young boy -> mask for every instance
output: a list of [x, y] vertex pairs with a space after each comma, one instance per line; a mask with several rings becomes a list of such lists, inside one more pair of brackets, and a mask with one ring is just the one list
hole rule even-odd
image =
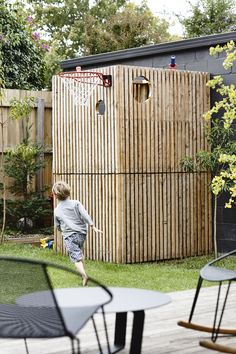
[[103, 232], [95, 227], [91, 218], [81, 203], [77, 200], [73, 200], [69, 199], [70, 195], [70, 188], [68, 184], [62, 181], [54, 183], [52, 190], [53, 195], [57, 198], [59, 202], [57, 207], [54, 210], [54, 221], [57, 228], [62, 234], [64, 239], [64, 243], [70, 257], [71, 261], [75, 264], [76, 268], [82, 276], [83, 282], [83, 286], [86, 286], [88, 281], [88, 277], [85, 271], [84, 266], [83, 245], [86, 239], [87, 231], [87, 225], [93, 228], [93, 231], [97, 233], [101, 233]]

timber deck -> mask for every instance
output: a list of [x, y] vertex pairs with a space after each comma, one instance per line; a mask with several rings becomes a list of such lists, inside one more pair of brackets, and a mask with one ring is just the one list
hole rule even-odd
[[[210, 338], [209, 334], [186, 329], [177, 325], [177, 320], [187, 320], [195, 290], [195, 289], [170, 293], [172, 300], [171, 304], [152, 310], [146, 311], [142, 351], [142, 354], [194, 354], [215, 353], [212, 351], [199, 346], [199, 340]], [[217, 286], [202, 288], [200, 295], [198, 306], [196, 309], [195, 322], [205, 325], [212, 325], [214, 309], [214, 302], [216, 298], [217, 290]], [[61, 339], [41, 340], [28, 340], [30, 354], [70, 354], [70, 345], [68, 339]], [[98, 352], [96, 345], [96, 341], [91, 324], [87, 324], [80, 333], [81, 347], [82, 354], [97, 354]], [[223, 321], [224, 327], [236, 327], [235, 308], [236, 310], [236, 298], [235, 294], [236, 288], [235, 284], [231, 289]], [[23, 354], [25, 351], [23, 340], [5, 340], [0, 340], [0, 354]], [[130, 335], [132, 320], [132, 314], [128, 314], [128, 320], [127, 337], [125, 350], [121, 351], [120, 354], [128, 354]], [[112, 337], [114, 329], [114, 314], [108, 314], [107, 319], [110, 337]], [[227, 343], [236, 346], [236, 337], [224, 338], [218, 338], [218, 342], [226, 344]], [[97, 324], [101, 321], [100, 315], [97, 315]]]

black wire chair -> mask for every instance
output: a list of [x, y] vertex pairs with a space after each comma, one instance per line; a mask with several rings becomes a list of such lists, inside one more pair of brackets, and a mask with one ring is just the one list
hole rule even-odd
[[[226, 328], [222, 328], [221, 325], [231, 285], [233, 281], [236, 281], [236, 270], [226, 268], [221, 266], [221, 261], [234, 255], [235, 265], [236, 263], [236, 256], [235, 258], [236, 249], [230, 252], [221, 256], [206, 264], [200, 271], [199, 277], [194, 298], [193, 301], [188, 321], [179, 321], [177, 325], [190, 329], [211, 333], [211, 341], [208, 349], [213, 349], [213, 347], [217, 346], [212, 344], [216, 341], [219, 334], [230, 335], [236, 335], [236, 329]], [[201, 288], [202, 286], [203, 280], [210, 282], [216, 282], [219, 284], [215, 307], [215, 312], [213, 318], [213, 327], [205, 326], [192, 322], [192, 320]], [[225, 281], [227, 284], [226, 290], [224, 295], [224, 299], [222, 299], [222, 285]], [[200, 345], [207, 347], [207, 341], [201, 341]]]
[[106, 353], [111, 353], [107, 330], [107, 326], [105, 316], [104, 305], [108, 303], [112, 300], [112, 294], [106, 287], [95, 280], [89, 277], [89, 289], [92, 285], [100, 295], [96, 301], [91, 301], [91, 305], [78, 307], [64, 307], [59, 302], [57, 295], [57, 279], [63, 277], [69, 281], [72, 289], [82, 287], [78, 291], [83, 291], [80, 274], [72, 269], [52, 263], [41, 261], [14, 257], [0, 256], [0, 338], [20, 338], [24, 339], [26, 352], [29, 354], [29, 349], [27, 343], [27, 339], [32, 338], [46, 338], [69, 337], [71, 342], [71, 351], [73, 354], [80, 353], [80, 343], [77, 334], [91, 318], [98, 344], [99, 353], [103, 353], [102, 345], [98, 334], [98, 330], [93, 315], [99, 310], [103, 316], [103, 320], [105, 336]]

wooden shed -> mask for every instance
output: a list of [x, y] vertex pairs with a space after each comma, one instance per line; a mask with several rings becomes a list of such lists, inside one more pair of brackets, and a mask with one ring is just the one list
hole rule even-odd
[[[128, 263], [163, 260], [210, 253], [212, 249], [212, 229], [211, 194], [209, 188], [210, 176], [207, 172], [195, 173], [184, 173], [180, 166], [180, 159], [188, 155], [192, 155], [201, 149], [207, 149], [203, 128], [204, 122], [202, 116], [210, 107], [209, 89], [205, 86], [210, 76], [206, 73], [156, 69], [152, 68], [118, 65], [100, 68], [94, 70], [112, 76], [112, 87], [94, 86], [86, 105], [79, 105], [72, 91], [72, 85], [78, 85], [74, 79], [67, 86], [64, 79], [59, 76], [53, 77], [53, 171], [54, 181], [65, 180], [72, 186], [72, 199], [79, 199], [91, 215], [96, 225], [104, 232], [101, 237], [91, 232], [87, 238], [85, 253], [87, 258], [111, 262]], [[61, 235], [56, 233], [56, 249], [64, 251]]]

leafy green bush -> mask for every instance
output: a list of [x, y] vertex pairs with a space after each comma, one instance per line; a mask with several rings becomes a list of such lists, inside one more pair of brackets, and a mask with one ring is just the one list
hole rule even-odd
[[[7, 228], [14, 231], [21, 230], [22, 232], [26, 232], [30, 231], [32, 233], [52, 233], [51, 230], [49, 231], [49, 226], [51, 223], [53, 213], [52, 212], [52, 208], [49, 198], [43, 197], [37, 193], [32, 193], [28, 200], [14, 200], [10, 199], [6, 200], [6, 212]], [[3, 202], [1, 198], [0, 203], [0, 223], [2, 220], [2, 204]]]
[[31, 191], [32, 185], [35, 175], [43, 165], [42, 161], [40, 159], [40, 155], [42, 152], [42, 148], [34, 144], [29, 144], [21, 143], [15, 147], [7, 150], [6, 153], [4, 167], [6, 176], [11, 177], [11, 183], [8, 187], [8, 189], [13, 195], [17, 195], [20, 199], [12, 200], [7, 200], [6, 208], [7, 220], [7, 226], [16, 224], [18, 228], [24, 231], [28, 231], [30, 229], [44, 226], [45, 217], [52, 215], [52, 207], [49, 199], [43, 196], [44, 190], [36, 192]]
[[[46, 217], [52, 216], [52, 210], [51, 205], [49, 199], [46, 198], [37, 193], [30, 193], [28, 200], [7, 200], [7, 215], [8, 225], [13, 227], [17, 226], [17, 228], [23, 231], [28, 231], [33, 228], [35, 229], [42, 228], [46, 226]], [[32, 223], [32, 226], [29, 221], [29, 219]], [[21, 222], [18, 221], [21, 220]]]
[[5, 81], [5, 88], [18, 89], [28, 89], [26, 90], [41, 89], [45, 87], [45, 68], [44, 55], [47, 48], [41, 41], [38, 33], [32, 30], [29, 19], [27, 20], [26, 15], [18, 3], [12, 4], [8, 1], [0, 0], [0, 62], [2, 70], [2, 75]]
[[12, 178], [12, 183], [8, 188], [12, 194], [17, 195], [22, 195], [25, 200], [29, 199], [30, 195], [30, 187], [32, 183], [34, 177], [37, 172], [43, 165], [39, 158], [42, 152], [42, 147], [37, 146], [36, 144], [32, 144], [28, 145], [24, 143], [21, 143], [12, 148], [7, 149], [5, 157], [4, 166], [5, 173], [7, 176]]

